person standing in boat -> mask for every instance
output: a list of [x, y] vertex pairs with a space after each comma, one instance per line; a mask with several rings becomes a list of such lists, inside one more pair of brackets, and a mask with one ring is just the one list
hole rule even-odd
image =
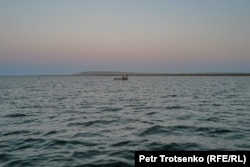
[[128, 75], [127, 73], [126, 75], [122, 76], [122, 79], [127, 80], [128, 78], [127, 79]]

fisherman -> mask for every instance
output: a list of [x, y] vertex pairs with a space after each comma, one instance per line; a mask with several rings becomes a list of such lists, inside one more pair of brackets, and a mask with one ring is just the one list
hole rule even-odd
[[125, 75], [124, 76], [123, 74], [122, 79], [127, 80], [127, 78], [128, 74]]

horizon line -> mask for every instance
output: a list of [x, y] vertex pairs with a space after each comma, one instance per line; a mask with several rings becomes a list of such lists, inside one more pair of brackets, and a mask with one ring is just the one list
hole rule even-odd
[[170, 72], [172, 73], [160, 72], [135, 72], [117, 71], [85, 71], [83, 72], [82, 72], [74, 74], [0, 74], [0, 76], [14, 76], [12, 77], [17, 76], [118, 76], [122, 75], [127, 74], [131, 76], [250, 76], [250, 72], [182, 72], [176, 73]]

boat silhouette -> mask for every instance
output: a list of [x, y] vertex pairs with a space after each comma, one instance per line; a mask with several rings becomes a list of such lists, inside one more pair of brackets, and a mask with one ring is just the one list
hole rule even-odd
[[128, 80], [128, 74], [127, 74], [125, 75], [124, 75], [120, 78], [114, 78], [114, 80]]

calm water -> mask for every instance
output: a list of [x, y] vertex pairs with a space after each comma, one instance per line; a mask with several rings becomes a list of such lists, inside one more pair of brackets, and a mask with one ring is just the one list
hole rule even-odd
[[134, 150], [250, 150], [250, 77], [129, 77], [129, 81], [113, 81], [113, 77], [50, 76], [31, 76], [29, 77], [0, 77], [0, 166], [42, 166], [46, 167], [53, 166], [134, 166]]

